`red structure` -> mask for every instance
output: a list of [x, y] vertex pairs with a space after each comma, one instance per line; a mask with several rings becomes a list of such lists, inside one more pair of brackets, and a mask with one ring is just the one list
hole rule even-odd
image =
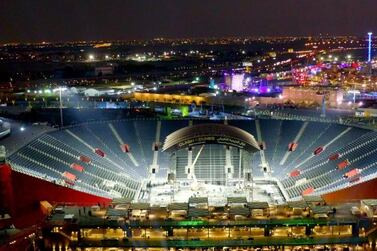
[[359, 169], [352, 169], [352, 170], [346, 173], [345, 173], [344, 177], [347, 178], [351, 178], [356, 176], [360, 174], [360, 173]]
[[130, 151], [130, 148], [128, 144], [124, 144], [120, 145], [122, 152], [127, 153], [131, 152]]
[[[52, 204], [57, 204], [61, 203], [72, 204], [83, 206], [89, 206], [98, 204], [107, 205], [111, 202], [111, 199], [97, 196], [85, 193], [63, 186], [41, 179], [11, 170], [11, 168], [8, 164], [0, 165], [0, 203], [6, 210], [10, 212], [13, 219], [23, 219], [22, 225], [28, 226], [34, 224], [39, 220], [34, 217], [26, 217], [27, 215], [32, 215], [39, 214], [40, 210], [40, 201], [47, 201]], [[29, 222], [25, 222], [25, 218], [29, 219]]]
[[107, 206], [111, 203], [111, 199], [97, 196], [85, 193], [41, 179], [17, 172], [12, 170], [10, 165], [4, 164], [0, 166], [0, 207], [10, 213], [11, 217], [11, 224], [15, 224], [16, 228], [21, 229], [20, 233], [14, 236], [1, 246], [0, 244], [0, 251], [11, 250], [26, 250], [30, 243], [26, 237], [30, 234], [35, 233], [38, 226], [45, 217], [41, 209], [40, 202], [47, 201], [51, 204], [72, 204], [80, 206], [90, 206], [99, 204]]
[[83, 172], [84, 171], [84, 167], [76, 163], [72, 163], [70, 166], [71, 168], [79, 172]]
[[293, 142], [289, 144], [288, 147], [288, 151], [292, 152], [295, 151], [298, 145], [298, 144]]
[[314, 155], [318, 155], [323, 152], [324, 148], [321, 146], [322, 147], [318, 147], [316, 150], [315, 148]]
[[0, 203], [1, 207], [0, 208], [2, 208], [6, 211], [13, 213], [13, 208], [14, 204], [13, 197], [13, 193], [12, 174], [12, 170], [9, 164], [4, 164], [0, 166]]
[[98, 148], [95, 148], [94, 151], [96, 154], [103, 158], [106, 156], [105, 153], [105, 152]]
[[373, 179], [373, 180], [368, 181], [343, 189], [330, 193], [326, 194], [322, 196], [325, 201], [329, 203], [338, 203], [347, 202], [365, 199], [377, 199], [377, 194], [376, 190], [377, 184], [377, 179]]
[[80, 161], [87, 163], [90, 163], [91, 161], [92, 160], [88, 157], [83, 155], [79, 157]]
[[313, 187], [308, 187], [310, 188], [305, 189], [302, 193], [303, 196], [312, 194], [315, 190]]
[[329, 160], [333, 161], [338, 159], [340, 156], [340, 154], [338, 153], [336, 153], [334, 154], [330, 156], [329, 155]]
[[77, 179], [76, 175], [73, 174], [69, 172], [65, 171], [63, 174], [63, 176], [69, 180], [74, 181]]
[[298, 177], [300, 174], [300, 170], [296, 170], [298, 169], [294, 170], [288, 175], [291, 177]]
[[341, 170], [345, 168], [350, 165], [350, 163], [348, 159], [347, 159], [343, 161], [339, 163], [338, 162], [337, 169]]

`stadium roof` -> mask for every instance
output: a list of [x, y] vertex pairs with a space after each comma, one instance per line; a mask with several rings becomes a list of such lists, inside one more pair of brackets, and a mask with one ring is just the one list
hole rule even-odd
[[170, 134], [166, 137], [165, 142], [163, 147], [163, 151], [171, 152], [190, 147], [197, 145], [210, 144], [218, 144], [231, 146], [239, 148], [244, 149], [250, 152], [255, 152], [260, 150], [258, 144], [253, 135], [239, 128], [233, 126], [222, 124], [199, 124], [182, 128]]

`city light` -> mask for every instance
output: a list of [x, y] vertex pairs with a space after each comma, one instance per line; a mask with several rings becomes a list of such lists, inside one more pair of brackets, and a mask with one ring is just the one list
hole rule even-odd
[[89, 54], [88, 59], [90, 60], [94, 60], [94, 58], [95, 58], [93, 54]]
[[56, 88], [51, 91], [55, 92], [65, 91], [68, 89], [65, 87], [58, 87], [60, 88]]

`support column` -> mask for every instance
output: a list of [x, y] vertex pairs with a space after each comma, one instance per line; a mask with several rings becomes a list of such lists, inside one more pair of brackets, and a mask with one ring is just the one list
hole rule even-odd
[[313, 229], [309, 226], [306, 226], [305, 229], [305, 234], [306, 236], [310, 236], [312, 232], [311, 230]]
[[156, 174], [159, 170], [158, 160], [159, 148], [161, 144], [160, 141], [161, 122], [162, 121], [158, 121], [157, 123], [156, 130], [155, 142], [154, 142], [152, 147], [153, 155], [153, 160], [151, 165], [150, 166], [150, 170], [151, 178], [154, 178]]
[[352, 225], [352, 236], [358, 237], [359, 235], [359, 224], [357, 223], [353, 224]]
[[228, 183], [228, 179], [229, 179], [233, 178], [234, 170], [234, 166], [232, 165], [231, 158], [231, 148], [228, 146], [226, 146], [225, 155], [225, 184], [227, 187]]
[[187, 178], [191, 178], [193, 173], [191, 172], [194, 172], [192, 163], [193, 163], [193, 155], [192, 148], [189, 148], [188, 151], [187, 166], [185, 168], [185, 173], [187, 174]]
[[270, 227], [266, 225], [264, 228], [264, 236], [266, 237], [270, 236]]

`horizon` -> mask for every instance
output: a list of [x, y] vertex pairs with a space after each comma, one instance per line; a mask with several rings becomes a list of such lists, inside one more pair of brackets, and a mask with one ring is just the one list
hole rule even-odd
[[[368, 39], [368, 31], [363, 35], [338, 35], [324, 34], [314, 35], [301, 35], [293, 36], [295, 35], [287, 36], [260, 35], [246, 36], [242, 35], [236, 36], [229, 36], [207, 37], [159, 37], [140, 39], [98, 39], [90, 40], [92, 39], [84, 40], [71, 40], [49, 41], [25, 41], [21, 42], [17, 41], [5, 42], [0, 42], [0, 46], [15, 45], [20, 45], [47, 44], [73, 43], [112, 43], [133, 42], [156, 41], [165, 41], [194, 40], [211, 40], [230, 39], [234, 38], [253, 39], [270, 39], [268, 38], [276, 39], [293, 38], [304, 39], [308, 39], [312, 38], [316, 39], [321, 38], [351, 38], [353, 37], [358, 39], [363, 38]], [[377, 37], [372, 31], [372, 39]]]

